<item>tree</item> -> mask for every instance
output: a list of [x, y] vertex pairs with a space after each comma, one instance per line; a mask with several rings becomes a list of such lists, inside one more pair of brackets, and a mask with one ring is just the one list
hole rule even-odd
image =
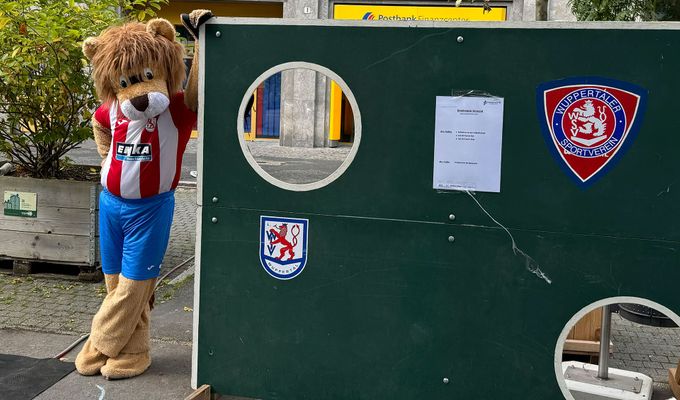
[[569, 3], [572, 11], [578, 20], [595, 21], [663, 21], [680, 20], [680, 2], [676, 0], [570, 0]]
[[[91, 136], [90, 122], [92, 110], [96, 107], [94, 85], [90, 78], [87, 61], [81, 52], [81, 44], [86, 37], [97, 35], [107, 27], [127, 19], [143, 19], [154, 14], [164, 0], [77, 0], [15, 0], [0, 2], [0, 152], [33, 177], [50, 178], [58, 176], [65, 154]], [[126, 16], [121, 18], [119, 10]]]

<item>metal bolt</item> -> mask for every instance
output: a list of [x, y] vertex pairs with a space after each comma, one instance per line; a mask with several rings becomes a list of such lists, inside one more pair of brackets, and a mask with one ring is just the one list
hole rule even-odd
[[219, 31], [218, 30], [215, 34], [215, 36], [219, 38], [220, 36], [221, 38], [221, 32]]
[[213, 197], [212, 200], [213, 203], [218, 203], [219, 199], [217, 197]]
[[458, 36], [457, 38], [457, 42], [460, 43], [461, 43], [465, 40], [464, 39], [462, 36]]
[[448, 239], [448, 241], [452, 243], [453, 242], [455, 241], [455, 237], [453, 236], [449, 236]]
[[443, 382], [444, 384], [448, 384], [449, 382], [449, 378], [445, 378], [447, 377], [443, 378]]
[[454, 214], [450, 214], [449, 216], [449, 220], [453, 221], [456, 218]]
[[212, 223], [216, 223], [218, 222], [218, 218], [216, 217], [212, 217], [211, 221]]

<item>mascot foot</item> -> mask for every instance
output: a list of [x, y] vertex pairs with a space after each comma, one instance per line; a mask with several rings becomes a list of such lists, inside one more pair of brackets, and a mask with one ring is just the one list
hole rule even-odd
[[87, 340], [83, 348], [75, 360], [75, 365], [78, 372], [82, 375], [89, 376], [98, 374], [104, 365], [107, 363], [108, 357], [96, 349], [90, 340]]
[[143, 352], [141, 353], [120, 353], [116, 358], [109, 358], [105, 365], [101, 369], [101, 374], [108, 380], [129, 378], [140, 375], [148, 369], [151, 363], [149, 352]]

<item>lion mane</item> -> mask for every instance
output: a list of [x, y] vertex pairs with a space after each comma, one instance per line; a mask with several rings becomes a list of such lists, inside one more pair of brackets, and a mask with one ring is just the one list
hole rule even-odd
[[185, 78], [184, 50], [181, 44], [175, 40], [175, 30], [166, 20], [154, 19], [145, 24], [137, 22], [132, 22], [109, 28], [96, 38], [90, 38], [85, 42], [83, 47], [85, 55], [89, 58], [93, 67], [92, 75], [98, 97], [103, 102], [110, 102], [115, 100], [120, 76], [140, 75], [146, 67], [159, 72], [166, 81], [169, 94], [178, 93], [182, 88], [182, 83]]

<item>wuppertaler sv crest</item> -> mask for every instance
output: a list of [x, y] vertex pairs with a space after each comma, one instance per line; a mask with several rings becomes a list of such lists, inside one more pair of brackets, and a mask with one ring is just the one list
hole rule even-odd
[[646, 104], [647, 91], [629, 83], [594, 77], [581, 77], [550, 82], [540, 85], [537, 92], [538, 113], [547, 145], [564, 170], [581, 186], [586, 187], [603, 175], [620, 159], [631, 144], [641, 124]]
[[275, 278], [285, 280], [293, 278], [301, 273], [307, 261], [308, 219], [299, 219], [265, 216], [261, 216], [260, 223], [260, 256], [261, 264], [268, 273]]

